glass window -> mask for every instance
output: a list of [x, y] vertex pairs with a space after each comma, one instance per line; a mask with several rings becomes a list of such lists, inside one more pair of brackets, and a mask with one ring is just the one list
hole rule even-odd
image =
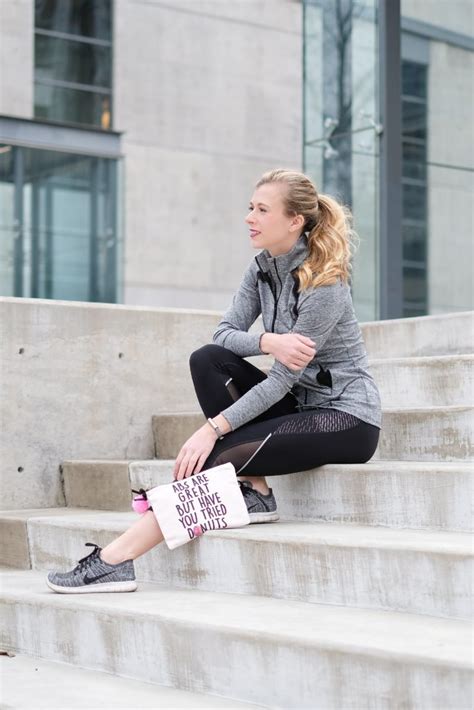
[[114, 160], [52, 151], [6, 146], [0, 146], [0, 224], [4, 237], [1, 242], [0, 293], [3, 295], [85, 301], [116, 302], [118, 298], [118, 281], [120, 250], [117, 222], [118, 162]]
[[409, 137], [421, 140], [426, 140], [426, 104], [416, 101], [408, 99], [404, 99], [402, 103], [402, 128], [403, 136], [408, 138]]
[[[35, 117], [51, 120], [99, 127], [105, 130], [112, 129], [112, 77], [111, 0], [35, 0]], [[68, 36], [55, 36], [56, 32]]]
[[378, 139], [375, 127], [378, 114], [377, 97], [377, 3], [373, 0], [338, 2], [322, 2], [318, 0], [303, 0], [304, 24], [303, 48], [304, 66], [304, 115], [303, 130], [304, 170], [314, 181], [319, 190], [334, 195], [351, 207], [354, 215], [354, 226], [361, 238], [354, 260], [352, 287], [355, 310], [360, 321], [368, 321], [378, 317], [378, 260], [379, 256], [377, 226], [378, 218]]
[[105, 130], [110, 129], [110, 96], [91, 92], [48, 85], [37, 83], [35, 87], [35, 117], [64, 122], [68, 122], [99, 126]]
[[111, 0], [35, 0], [35, 24], [37, 28], [52, 31], [65, 33], [106, 40], [111, 40]]
[[402, 62], [402, 94], [406, 96], [426, 98], [426, 66], [415, 62]]
[[403, 184], [403, 219], [418, 220], [423, 223], [426, 221], [426, 187], [417, 185], [407, 184]]
[[426, 181], [426, 147], [425, 143], [412, 143], [404, 139], [402, 146], [403, 153], [402, 158], [402, 173], [403, 177]]
[[62, 39], [37, 34], [35, 38], [35, 74], [36, 80], [57, 80], [77, 83], [106, 88], [111, 87], [111, 55], [110, 48], [98, 45], [93, 45], [79, 41]]
[[416, 261], [422, 263], [426, 263], [427, 256], [426, 249], [426, 224], [410, 224], [405, 222], [403, 225], [403, 259], [406, 261]]

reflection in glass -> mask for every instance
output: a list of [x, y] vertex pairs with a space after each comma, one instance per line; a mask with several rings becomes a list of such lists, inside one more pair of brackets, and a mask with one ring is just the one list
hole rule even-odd
[[15, 218], [14, 181], [14, 166], [13, 153], [15, 149], [11, 146], [0, 144], [0, 296], [10, 296], [15, 295], [14, 273], [15, 251], [15, 246], [17, 231], [17, 222]]
[[377, 227], [378, 139], [374, 124], [378, 115], [377, 98], [377, 33], [375, 0], [304, 0], [304, 169], [314, 180], [319, 191], [334, 195], [353, 209], [355, 228], [361, 240], [353, 263], [352, 295], [358, 318], [364, 322], [378, 318], [378, 246]]
[[35, 0], [35, 26], [42, 29], [85, 36], [105, 40], [111, 40], [111, 0]]
[[35, 117], [62, 122], [78, 123], [105, 128], [110, 128], [110, 100], [108, 96], [98, 93], [41, 84], [37, 83], [35, 87]]
[[108, 89], [111, 85], [111, 51], [110, 46], [104, 47], [73, 40], [68, 40], [36, 34], [35, 39], [35, 64], [36, 80], [59, 80], [91, 85]]
[[[0, 213], [2, 233], [9, 237], [2, 240], [2, 269], [0, 273], [0, 287], [2, 295], [10, 295], [67, 300], [117, 302], [117, 268], [118, 250], [116, 210], [117, 206], [117, 163], [113, 160], [41, 150], [15, 148], [21, 157], [21, 171], [17, 171], [7, 153], [2, 153], [0, 148], [0, 189], [3, 199]], [[13, 235], [15, 229], [22, 234], [22, 246], [19, 259], [15, 260]], [[15, 223], [14, 208], [21, 203], [19, 218]], [[21, 289], [14, 288], [14, 282], [21, 283]]]

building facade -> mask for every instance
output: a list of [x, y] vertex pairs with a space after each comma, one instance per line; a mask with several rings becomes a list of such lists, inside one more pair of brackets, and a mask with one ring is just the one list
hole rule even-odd
[[335, 194], [352, 207], [360, 245], [354, 259], [352, 294], [358, 317], [363, 321], [472, 309], [472, 183], [473, 179], [472, 116], [473, 13], [470, 0], [392, 0], [172, 0], [0, 0], [0, 295], [176, 307], [225, 309], [253, 253], [244, 220], [253, 185], [264, 170], [279, 166], [306, 170], [321, 191]]

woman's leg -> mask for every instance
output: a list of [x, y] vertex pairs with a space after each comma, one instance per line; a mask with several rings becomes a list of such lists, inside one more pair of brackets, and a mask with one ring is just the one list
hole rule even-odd
[[[193, 352], [190, 358], [190, 369], [196, 393], [202, 410], [206, 417], [211, 417], [215, 416], [228, 407], [254, 386], [266, 379], [267, 375], [247, 361], [226, 348], [213, 344], [208, 344]], [[288, 393], [285, 397], [260, 415], [252, 420], [253, 424], [296, 412], [297, 401], [292, 393]], [[268, 493], [269, 489], [264, 477], [244, 475], [244, 479], [251, 482], [254, 488], [264, 494]]]
[[164, 538], [156, 518], [152, 511], [147, 511], [125, 532], [100, 551], [100, 556], [102, 560], [110, 564], [117, 564], [126, 560], [132, 559], [133, 560], [151, 549], [159, 543], [163, 541]]
[[[224, 347], [213, 344], [207, 344], [192, 353], [189, 361], [191, 374], [196, 394], [205, 417], [213, 417], [231, 405], [244, 394], [256, 385], [268, 378], [265, 373], [244, 359]], [[263, 421], [278, 416], [295, 412], [298, 402], [292, 393], [288, 393], [285, 397], [253, 420], [253, 422]]]
[[259, 475], [269, 476], [286, 474], [310, 469], [329, 463], [366, 463], [373, 455], [377, 447], [380, 429], [340, 410], [319, 408], [314, 410], [287, 415], [257, 423], [251, 422], [226, 435], [223, 440], [219, 440], [205, 463], [202, 470], [228, 462], [232, 462], [238, 474], [245, 477]]

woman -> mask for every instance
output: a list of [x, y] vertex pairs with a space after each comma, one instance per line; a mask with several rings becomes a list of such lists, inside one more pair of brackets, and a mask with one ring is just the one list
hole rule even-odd
[[[276, 501], [264, 477], [306, 470], [328, 463], [367, 463], [377, 448], [381, 424], [381, 402], [377, 385], [368, 371], [368, 359], [359, 325], [355, 316], [349, 284], [351, 268], [351, 217], [349, 211], [328, 195], [319, 195], [307, 175], [279, 168], [264, 174], [255, 187], [246, 220], [253, 248], [262, 250], [250, 263], [230, 306], [213, 335], [213, 343], [196, 350], [190, 357], [191, 374], [198, 399], [208, 421], [184, 443], [173, 466], [175, 481], [229, 461], [234, 464], [252, 523], [278, 520]], [[164, 539], [153, 512], [147, 511], [130, 529], [102, 550], [91, 542], [95, 549], [68, 574], [49, 573], [48, 586], [60, 592], [132, 591], [137, 588], [132, 561]], [[268, 376], [242, 358], [265, 353], [276, 358]], [[256, 334], [247, 332], [261, 312], [265, 332]]]

